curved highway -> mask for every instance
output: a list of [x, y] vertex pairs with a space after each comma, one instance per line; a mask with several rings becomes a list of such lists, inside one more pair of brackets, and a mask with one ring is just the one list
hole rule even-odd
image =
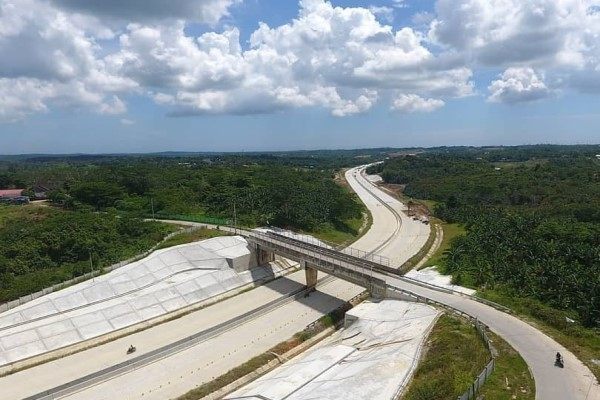
[[[95, 385], [67, 397], [84, 399], [139, 398], [171, 398], [234, 367], [291, 335], [341, 302], [362, 290], [349, 283], [336, 279], [328, 282], [320, 291], [301, 301], [289, 303], [211, 339], [136, 370]], [[0, 391], [8, 398], [22, 398], [42, 392], [58, 384], [71, 381], [122, 361], [121, 350], [133, 340], [141, 352], [176, 342], [181, 338], [243, 314], [293, 291], [303, 279], [303, 272], [299, 271], [286, 279], [273, 282], [220, 303], [218, 307], [208, 307], [182, 318], [53, 362], [41, 365], [0, 379]], [[550, 400], [576, 399], [600, 400], [598, 388], [590, 371], [562, 346], [522, 321], [466, 297], [433, 290], [396, 277], [381, 275], [389, 284], [441, 302], [477, 316], [520, 352], [532, 370], [536, 381], [537, 399]], [[362, 176], [364, 166], [347, 171], [346, 178], [373, 215], [373, 227], [352, 246], [369, 253], [374, 251], [391, 259], [397, 266], [409, 258], [423, 246], [428, 237], [429, 227], [413, 220], [401, 212], [403, 205], [392, 197], [378, 189]], [[553, 367], [553, 354], [559, 350], [565, 355], [566, 367], [563, 371]]]
[[[515, 317], [462, 295], [447, 293], [414, 284], [401, 278], [378, 274], [379, 278], [383, 279], [391, 285], [451, 306], [476, 317], [489, 326], [491, 330], [502, 337], [521, 354], [532, 372], [536, 385], [536, 399], [543, 400], [600, 400], [600, 387], [591, 371], [568, 350], [546, 335], [528, 324]], [[363, 246], [373, 246], [378, 236], [378, 230], [382, 233], [393, 228], [394, 219], [399, 217], [386, 207], [377, 206], [376, 201], [390, 203], [388, 195], [376, 187], [363, 176], [365, 166], [350, 169], [346, 174], [347, 180], [370, 210], [374, 218], [373, 228], [359, 243]], [[557, 351], [564, 355], [565, 369], [553, 367], [554, 356]], [[391, 246], [381, 250], [380, 255], [391, 256], [389, 252], [394, 250]]]

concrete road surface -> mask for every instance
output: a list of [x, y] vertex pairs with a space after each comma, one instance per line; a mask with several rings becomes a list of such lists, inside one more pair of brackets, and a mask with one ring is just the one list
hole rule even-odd
[[[536, 385], [536, 399], [543, 400], [600, 400], [600, 387], [591, 371], [568, 350], [546, 335], [521, 320], [464, 296], [440, 292], [415, 285], [399, 279], [383, 276], [379, 276], [392, 285], [451, 306], [477, 317], [503, 338], [520, 353], [533, 373]], [[375, 196], [384, 198], [385, 193], [376, 187], [360, 173], [365, 167], [358, 167], [348, 171], [346, 177], [352, 187], [358, 189], [357, 193], [373, 214], [374, 220], [373, 227], [355, 247], [366, 249], [372, 248], [377, 245], [377, 236], [382, 237], [394, 229], [396, 223], [390, 210], [377, 205]], [[554, 358], [557, 350], [565, 357], [565, 369], [554, 368]], [[395, 245], [391, 245], [378, 252], [383, 255], [393, 257]]]
[[[324, 287], [304, 301], [290, 302], [221, 335], [134, 371], [74, 394], [70, 398], [91, 399], [159, 399], [172, 398], [227, 371], [285, 339], [362, 290], [351, 284], [337, 279], [327, 283]], [[289, 277], [258, 288], [181, 318], [71, 356], [32, 368], [0, 379], [1, 399], [20, 399], [122, 361], [126, 347], [130, 344], [137, 345], [139, 355], [242, 314], [292, 291], [303, 283], [303, 271]], [[592, 387], [592, 374], [575, 357], [545, 335], [514, 318], [462, 296], [454, 296], [430, 290], [401, 281], [390, 281], [396, 285], [478, 315], [496, 332], [500, 334], [521, 353], [534, 373], [538, 390], [537, 398], [545, 400], [586, 399], [600, 400], [596, 386]], [[349, 171], [346, 176], [352, 186], [371, 211], [374, 222], [372, 228], [353, 246], [366, 251], [374, 250], [398, 262], [411, 257], [425, 241], [427, 230], [410, 223], [410, 219], [400, 212], [404, 205], [380, 191], [376, 192], [392, 209], [385, 206], [368, 191], [378, 191], [354, 169]], [[552, 368], [554, 354], [558, 350], [565, 354], [566, 367], [563, 371]]]

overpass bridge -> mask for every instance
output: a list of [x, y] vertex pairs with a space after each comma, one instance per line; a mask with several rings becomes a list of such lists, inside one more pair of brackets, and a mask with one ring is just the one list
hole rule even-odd
[[[402, 276], [398, 270], [391, 267], [388, 259], [354, 249], [337, 250], [314, 243], [307, 242], [275, 233], [236, 230], [237, 234], [244, 235], [257, 251], [257, 257], [272, 257], [276, 254], [293, 259], [301, 263], [306, 270], [307, 286], [313, 286], [319, 271], [344, 279], [363, 287], [370, 291], [373, 297], [392, 298], [429, 303], [475, 319], [502, 337], [521, 354], [533, 373], [536, 384], [536, 400], [585, 400], [600, 399], [600, 386], [592, 373], [577, 357], [564, 347], [532, 326], [516, 317], [505, 307], [483, 299], [424, 283]], [[564, 371], [553, 366], [554, 355], [557, 351], [561, 352], [569, 369]]]
[[337, 250], [320, 243], [302, 240], [274, 232], [268, 232], [241, 230], [235, 230], [236, 233], [245, 236], [248, 242], [253, 245], [259, 264], [273, 260], [275, 254], [298, 262], [305, 270], [307, 287], [315, 288], [319, 271], [350, 282], [367, 289], [373, 298], [384, 298], [389, 296], [388, 285], [381, 275], [389, 275], [400, 276], [398, 270], [391, 267], [389, 259], [385, 257], [348, 247], [342, 250]]

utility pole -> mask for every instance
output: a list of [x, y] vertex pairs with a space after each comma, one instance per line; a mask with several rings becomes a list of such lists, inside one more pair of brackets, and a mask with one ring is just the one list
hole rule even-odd
[[237, 226], [237, 220], [236, 207], [236, 203], [234, 199], [233, 208], [234, 224], [234, 228], [238, 227]]
[[91, 251], [89, 251], [89, 257], [91, 270], [92, 278], [93, 283], [95, 278], [94, 276], [94, 272], [92, 258]]

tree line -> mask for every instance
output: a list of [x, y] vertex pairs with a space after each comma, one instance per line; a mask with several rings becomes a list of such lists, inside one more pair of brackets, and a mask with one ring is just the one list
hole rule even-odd
[[578, 149], [547, 146], [518, 148], [513, 159], [507, 149], [501, 149], [502, 157], [492, 150], [441, 152], [433, 152], [391, 159], [370, 169], [370, 173], [380, 173], [386, 182], [405, 185], [404, 193], [415, 198], [436, 200], [435, 215], [446, 221], [464, 223], [467, 229], [467, 234], [454, 240], [446, 255], [443, 267], [459, 283], [483, 289], [492, 289], [519, 296], [535, 298], [553, 307], [574, 312], [585, 326], [600, 326], [600, 161], [594, 155], [600, 153], [598, 146], [582, 146]]

